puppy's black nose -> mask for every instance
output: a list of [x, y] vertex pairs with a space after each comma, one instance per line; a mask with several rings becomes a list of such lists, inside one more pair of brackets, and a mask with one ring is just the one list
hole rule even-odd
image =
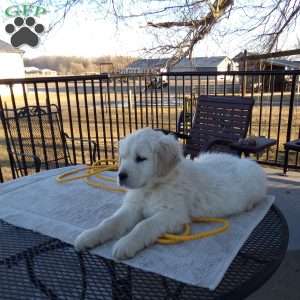
[[120, 181], [124, 181], [126, 178], [127, 180], [128, 174], [124, 172], [120, 172], [122, 173], [119, 173], [119, 179]]

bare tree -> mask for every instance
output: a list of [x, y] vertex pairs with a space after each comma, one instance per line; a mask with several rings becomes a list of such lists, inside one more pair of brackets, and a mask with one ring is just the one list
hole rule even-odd
[[[243, 18], [243, 22], [238, 22], [237, 26], [231, 32], [236, 32], [242, 35], [249, 35], [249, 43], [251, 43], [262, 52], [269, 52], [280, 49], [282, 45], [279, 45], [279, 40], [288, 34], [292, 34], [296, 41], [297, 37], [296, 26], [299, 21], [300, 9], [300, 0], [255, 0], [251, 2], [249, 1], [242, 0], [238, 1], [235, 1], [234, 10]], [[226, 34], [231, 33], [225, 31]]]
[[300, 12], [300, 0], [294, 0], [172, 0], [91, 0], [87, 2], [79, 0], [35, 0], [36, 3], [54, 8], [55, 18], [51, 28], [64, 19], [72, 8], [84, 2], [97, 7], [97, 11], [104, 16], [114, 17], [117, 23], [121, 21], [125, 22], [138, 19], [155, 37], [156, 44], [146, 49], [147, 53], [164, 55], [172, 58], [168, 62], [168, 66], [173, 65], [185, 57], [191, 58], [195, 47], [209, 35], [211, 36], [218, 33], [220, 37], [231, 34], [237, 37], [242, 35], [244, 44], [246, 35], [249, 41], [261, 52], [269, 52], [280, 48], [279, 42], [281, 37], [294, 31]]
[[170, 60], [168, 60], [168, 66], [176, 64], [179, 61], [184, 57], [192, 58], [194, 48], [204, 37], [210, 33], [215, 25], [229, 12], [233, 4], [233, 0], [216, 0], [212, 3], [209, 1], [201, 1], [187, 2], [185, 3], [185, 7], [181, 8], [180, 13], [179, 21], [152, 22], [148, 22], [147, 26], [157, 29], [166, 30], [176, 28], [177, 33], [182, 37], [178, 40], [173, 41], [175, 42], [170, 41], [164, 44], [160, 44], [149, 51], [158, 51], [164, 54], [171, 54], [172, 56]]

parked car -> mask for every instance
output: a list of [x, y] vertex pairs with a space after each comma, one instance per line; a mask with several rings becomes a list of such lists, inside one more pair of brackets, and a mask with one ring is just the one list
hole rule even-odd
[[150, 82], [146, 85], [146, 88], [156, 88], [158, 89], [163, 88], [168, 86], [168, 82], [164, 80], [160, 77], [154, 77], [156, 78], [152, 78]]

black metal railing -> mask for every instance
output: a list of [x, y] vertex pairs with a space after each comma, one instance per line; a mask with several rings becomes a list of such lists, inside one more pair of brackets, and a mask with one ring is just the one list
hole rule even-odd
[[[299, 71], [247, 71], [186, 73], [142, 74], [122, 74], [109, 76], [105, 75], [52, 77], [0, 80], [0, 87], [1, 103], [0, 112], [5, 118], [5, 110], [11, 109], [15, 111], [21, 107], [32, 105], [46, 106], [50, 111], [52, 103], [59, 107], [60, 115], [60, 120], [62, 131], [67, 133], [73, 140], [68, 149], [73, 163], [88, 163], [91, 156], [91, 148], [85, 149], [83, 143], [74, 143], [75, 138], [95, 140], [96, 144], [96, 159], [116, 158], [119, 139], [139, 128], [147, 126], [177, 131], [177, 121], [181, 111], [185, 111], [187, 116], [193, 113], [197, 99], [201, 95], [239, 95], [253, 97], [255, 102], [249, 131], [249, 135], [261, 135], [278, 140], [276, 145], [259, 158], [261, 162], [278, 166], [283, 165], [284, 143], [300, 136], [300, 116]], [[15, 177], [14, 167], [10, 152], [9, 134], [3, 123], [0, 123], [0, 182]], [[25, 142], [32, 145], [33, 150], [37, 147], [48, 147], [45, 138], [41, 137], [39, 142], [30, 135]], [[290, 155], [289, 166], [296, 168], [300, 166], [298, 154]], [[21, 149], [26, 139], [18, 129], [18, 140]], [[40, 158], [47, 165], [47, 154]], [[30, 129], [30, 119], [28, 125]]]

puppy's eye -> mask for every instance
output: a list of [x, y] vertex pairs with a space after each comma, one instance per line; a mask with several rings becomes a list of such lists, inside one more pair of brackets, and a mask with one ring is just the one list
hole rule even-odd
[[139, 156], [140, 155], [137, 155], [135, 160], [136, 160], [137, 163], [143, 162], [143, 161], [147, 160], [147, 158]]

